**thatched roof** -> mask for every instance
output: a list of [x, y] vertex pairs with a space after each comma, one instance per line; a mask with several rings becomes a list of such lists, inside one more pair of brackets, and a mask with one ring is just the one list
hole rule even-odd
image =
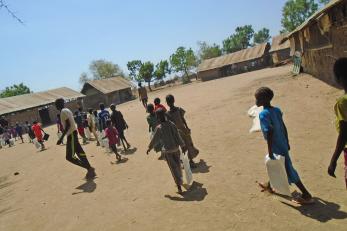
[[285, 49], [289, 49], [290, 47], [290, 41], [288, 40], [283, 43], [281, 43], [281, 42], [286, 35], [287, 34], [280, 34], [280, 35], [273, 37], [270, 51], [268, 52], [273, 52]]
[[83, 87], [81, 91], [83, 93], [85, 93], [89, 86], [90, 87], [94, 88], [104, 94], [106, 94], [117, 91], [130, 88], [133, 87], [133, 84], [129, 81], [123, 78], [124, 77], [116, 76], [118, 77], [114, 77], [100, 80], [94, 80], [86, 82]]
[[215, 58], [205, 60], [200, 64], [198, 68], [198, 72], [205, 71], [213, 69], [220, 68], [224, 66], [243, 62], [253, 60], [261, 57], [264, 55], [266, 48], [268, 44], [267, 43], [263, 43], [253, 47], [242, 50]]
[[283, 38], [281, 42], [283, 43], [284, 42], [294, 35], [296, 33], [302, 30], [313, 23], [322, 16], [327, 13], [327, 11], [331, 9], [333, 7], [347, 0], [332, 0], [321, 9], [316, 12], [303, 23], [293, 31]]
[[28, 109], [34, 108], [47, 105], [54, 103], [56, 99], [60, 98], [64, 98], [66, 100], [71, 100], [81, 98], [86, 96], [78, 92], [66, 87], [61, 87], [63, 88], [59, 88], [42, 92], [33, 93], [4, 98], [0, 98], [0, 114], [7, 114]]

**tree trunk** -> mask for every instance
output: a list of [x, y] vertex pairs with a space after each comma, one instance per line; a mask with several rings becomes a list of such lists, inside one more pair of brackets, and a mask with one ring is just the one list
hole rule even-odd
[[148, 87], [151, 92], [152, 90], [150, 85], [150, 81], [148, 81]]

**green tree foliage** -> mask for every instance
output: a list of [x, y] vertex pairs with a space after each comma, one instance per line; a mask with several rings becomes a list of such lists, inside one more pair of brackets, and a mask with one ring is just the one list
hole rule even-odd
[[207, 59], [218, 57], [222, 55], [222, 50], [221, 50], [219, 45], [216, 44], [210, 45], [205, 42], [198, 42], [199, 49], [198, 54], [199, 60], [201, 61]]
[[254, 36], [254, 44], [258, 44], [265, 43], [269, 41], [271, 37], [270, 34], [270, 30], [266, 28], [262, 28], [262, 29], [255, 33]]
[[331, 0], [319, 0], [320, 5], [321, 4], [325, 4], [324, 5], [328, 4]]
[[294, 30], [300, 25], [315, 12], [316, 12], [318, 8], [318, 4], [313, 0], [288, 0], [282, 10], [282, 19], [281, 21], [283, 29], [281, 32], [289, 32]]
[[82, 85], [90, 80], [91, 80], [88, 76], [86, 72], [82, 72], [84, 73], [81, 73], [79, 80], [80, 84]]
[[21, 83], [18, 85], [14, 84], [13, 86], [7, 87], [2, 91], [0, 93], [0, 98], [4, 98], [9, 97], [20, 95], [31, 93], [30, 88], [25, 85], [22, 83]]
[[[170, 63], [172, 67], [175, 72], [180, 72], [184, 73], [184, 74], [187, 78], [190, 70], [197, 66], [197, 58], [194, 53], [194, 52], [191, 48], [187, 49], [183, 47], [178, 47], [180, 48], [177, 48], [176, 52], [170, 56]], [[187, 79], [183, 79], [184, 81]]]
[[127, 67], [130, 73], [129, 75], [131, 79], [138, 82], [139, 84], [142, 81], [141, 76], [139, 74], [140, 69], [142, 65], [142, 62], [139, 60], [132, 60], [127, 63]]
[[139, 71], [139, 75], [141, 79], [148, 83], [148, 86], [151, 91], [151, 89], [150, 84], [152, 80], [153, 77], [154, 67], [153, 63], [152, 63], [148, 61], [142, 64]]
[[233, 34], [227, 38], [223, 41], [223, 49], [224, 53], [230, 53], [245, 49], [251, 46], [251, 40], [254, 34], [254, 31], [252, 25], [244, 25], [246, 26], [237, 27], [234, 34]]
[[90, 78], [86, 72], [84, 72], [80, 75], [79, 82], [82, 84], [90, 80], [96, 80], [109, 78], [117, 76], [120, 76], [125, 77], [124, 73], [118, 65], [106, 60], [102, 59], [99, 60], [95, 60], [91, 62], [89, 66], [89, 70], [92, 75]]
[[156, 68], [153, 74], [155, 76], [156, 80], [163, 80], [167, 74], [170, 74], [171, 72], [169, 65], [169, 62], [166, 60], [161, 60], [160, 62], [156, 64]]

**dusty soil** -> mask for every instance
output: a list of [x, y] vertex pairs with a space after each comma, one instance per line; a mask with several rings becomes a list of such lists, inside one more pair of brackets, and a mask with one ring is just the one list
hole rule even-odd
[[[151, 153], [148, 157], [145, 153], [149, 138], [145, 117], [146, 113], [139, 102], [135, 101], [119, 106], [129, 124], [130, 128], [126, 135], [135, 149], [127, 155], [128, 161], [118, 165], [110, 163], [115, 161], [115, 155], [109, 155], [102, 149], [91, 143], [84, 147], [90, 161], [96, 169], [98, 176], [93, 182], [87, 182], [83, 179], [85, 171], [65, 161], [65, 146], [55, 146], [56, 138], [54, 125], [46, 130], [52, 135], [47, 145], [49, 150], [42, 152], [37, 152], [32, 144], [18, 144], [11, 148], [0, 149], [0, 230], [145, 230], [268, 230], [272, 228], [279, 230], [346, 230], [347, 206], [347, 199], [343, 176], [343, 163], [340, 159], [337, 171], [337, 179], [327, 177], [326, 170], [337, 137], [333, 124], [334, 117], [332, 107], [336, 99], [342, 92], [331, 87], [305, 74], [294, 78], [290, 76], [290, 65], [281, 68], [268, 69], [203, 83], [198, 83], [166, 89], [152, 93], [150, 99], [158, 96], [163, 99], [169, 93], [174, 94], [178, 105], [186, 109], [188, 122], [192, 130], [194, 140], [201, 153], [198, 157], [199, 167], [194, 176], [195, 183], [192, 190], [183, 197], [175, 193], [176, 189], [168, 168], [165, 162], [157, 160], [159, 154]], [[245, 112], [254, 104], [254, 90], [263, 85], [270, 86], [275, 92], [273, 103], [281, 108], [289, 131], [292, 159], [304, 183], [315, 197], [316, 203], [311, 206], [299, 206], [282, 197], [261, 192], [254, 181], [267, 179], [264, 163], [266, 145], [260, 133], [248, 133], [252, 122]]]

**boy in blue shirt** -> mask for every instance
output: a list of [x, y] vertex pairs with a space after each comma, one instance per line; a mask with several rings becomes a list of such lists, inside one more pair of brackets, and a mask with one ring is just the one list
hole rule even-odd
[[[287, 129], [282, 118], [282, 113], [280, 109], [276, 107], [271, 106], [271, 101], [274, 96], [273, 91], [269, 88], [265, 87], [261, 87], [255, 92], [256, 104], [258, 107], [263, 106], [263, 111], [259, 115], [261, 126], [262, 131], [265, 138], [267, 142], [269, 157], [274, 160], [274, 153], [285, 157], [285, 167], [289, 184], [293, 183], [302, 191], [302, 196], [293, 200], [298, 203], [303, 204], [313, 203], [312, 197], [301, 181], [299, 176], [297, 172], [292, 165], [289, 153], [290, 148], [289, 143]], [[270, 183], [264, 184], [259, 182], [259, 186], [268, 191], [273, 192]]]

